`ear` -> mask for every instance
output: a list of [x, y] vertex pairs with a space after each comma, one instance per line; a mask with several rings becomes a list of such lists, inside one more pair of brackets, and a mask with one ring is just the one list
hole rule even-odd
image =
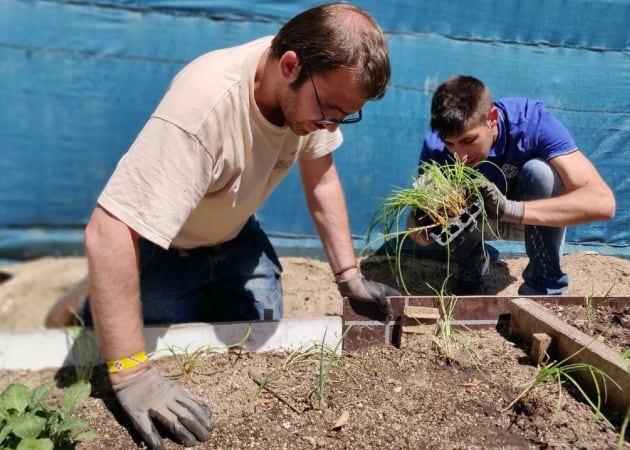
[[298, 55], [293, 51], [287, 51], [280, 57], [279, 64], [279, 69], [282, 77], [286, 79], [288, 83], [292, 83], [294, 81], [299, 77], [302, 67], [300, 59]]
[[498, 122], [499, 115], [498, 108], [494, 105], [488, 115], [488, 119], [490, 127], [491, 126], [495, 126]]

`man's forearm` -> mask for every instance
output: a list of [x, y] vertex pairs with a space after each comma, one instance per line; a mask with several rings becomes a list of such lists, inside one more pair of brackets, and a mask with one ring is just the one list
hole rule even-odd
[[609, 220], [614, 216], [615, 208], [614, 197], [610, 192], [602, 188], [602, 192], [593, 194], [589, 192], [584, 195], [581, 189], [557, 197], [528, 201], [524, 202], [524, 208], [523, 223], [529, 225], [548, 226], [552, 227], [581, 225], [588, 222]]
[[343, 278], [359, 275], [359, 269], [351, 267], [356, 264], [356, 257], [351, 237], [346, 204], [341, 185], [336, 169], [329, 156], [315, 161], [311, 161], [300, 166], [307, 204], [333, 273], [338, 273], [344, 269], [349, 268], [338, 275]]
[[[142, 317], [140, 304], [138, 264], [136, 253], [136, 236], [130, 229], [101, 209], [97, 207], [86, 230], [86, 250], [90, 281], [90, 304], [95, 330], [103, 357], [110, 362], [133, 355], [145, 349]], [[132, 377], [149, 364], [145, 363], [133, 369], [126, 370], [111, 376], [112, 382], [116, 383]]]
[[[329, 202], [324, 209], [317, 209], [312, 212], [313, 218], [333, 273], [340, 277], [344, 277], [358, 273], [358, 269], [351, 266], [356, 265], [356, 257], [351, 238], [345, 203], [341, 192], [335, 192], [331, 195], [326, 197], [329, 201], [336, 197], [336, 201]], [[335, 209], [327, 209], [331, 207]]]

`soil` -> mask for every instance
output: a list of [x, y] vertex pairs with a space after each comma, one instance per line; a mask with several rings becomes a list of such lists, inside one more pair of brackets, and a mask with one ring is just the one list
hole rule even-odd
[[[526, 345], [503, 330], [488, 329], [475, 331], [461, 331], [455, 334], [452, 357], [446, 360], [427, 336], [420, 336], [399, 349], [391, 346], [375, 346], [323, 359], [332, 364], [329, 378], [320, 390], [319, 368], [321, 348], [302, 352], [297, 361], [287, 354], [234, 352], [205, 354], [186, 360], [183, 356], [162, 358], [154, 362], [157, 371], [172, 378], [212, 407], [214, 431], [210, 440], [197, 448], [232, 449], [614, 449], [619, 447], [619, 433], [594, 415], [589, 406], [567, 385], [559, 393], [556, 385], [543, 385], [529, 394], [526, 400], [511, 405], [538, 370], [530, 362]], [[85, 259], [78, 258], [44, 258], [1, 268], [10, 278], [0, 283], [0, 331], [43, 329], [43, 318], [52, 303], [85, 276]], [[281, 258], [284, 269], [285, 317], [300, 317], [341, 313], [341, 302], [326, 262], [305, 258]], [[98, 366], [92, 375], [93, 395], [78, 412], [101, 437], [96, 441], [77, 445], [77, 449], [136, 449], [143, 445], [114, 398], [103, 367]], [[630, 260], [586, 252], [564, 256], [563, 264], [572, 281], [565, 295], [626, 297], [630, 291]], [[557, 312], [560, 317], [590, 333], [603, 333], [607, 343], [621, 351], [630, 349], [628, 326], [630, 308], [615, 310], [603, 304], [586, 320], [584, 307], [565, 307]], [[434, 261], [403, 259], [402, 265], [408, 291], [415, 295], [434, 295], [431, 286], [440, 286], [446, 272], [444, 264]], [[526, 258], [516, 258], [494, 262], [486, 282], [489, 294], [516, 296]], [[0, 371], [0, 390], [15, 381], [33, 387], [56, 377], [58, 383], [57, 395], [76, 378], [73, 367], [28, 371], [24, 370]], [[377, 256], [361, 260], [362, 271], [370, 278], [395, 284], [390, 261]], [[607, 417], [617, 429], [622, 420], [606, 410]], [[268, 388], [258, 392], [259, 384], [274, 375]], [[169, 438], [165, 439], [166, 449], [182, 448]], [[629, 434], [619, 448], [630, 448]], [[320, 404], [318, 392], [324, 395]]]

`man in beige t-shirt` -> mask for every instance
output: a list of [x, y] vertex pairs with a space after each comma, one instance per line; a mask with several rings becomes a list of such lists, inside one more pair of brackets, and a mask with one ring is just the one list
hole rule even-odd
[[163, 442], [153, 423], [157, 420], [187, 447], [210, 438], [211, 409], [177, 385], [152, 370], [144, 352], [143, 324], [199, 321], [278, 319], [282, 314], [281, 266], [270, 241], [253, 216], [293, 165], [298, 164], [306, 200], [341, 294], [352, 299], [376, 303], [385, 315], [392, 315], [387, 297], [399, 293], [388, 286], [364, 279], [357, 266], [342, 189], [331, 154], [343, 141], [338, 125], [359, 122], [364, 102], [384, 96], [390, 75], [388, 49], [381, 29], [367, 12], [348, 4], [329, 4], [310, 9], [289, 20], [274, 38], [263, 38], [237, 47], [210, 52], [191, 62], [174, 78], [166, 94], [110, 178], [87, 225], [85, 240], [89, 266], [90, 296], [84, 315], [94, 326], [116, 395], [145, 442], [152, 448], [163, 448]]

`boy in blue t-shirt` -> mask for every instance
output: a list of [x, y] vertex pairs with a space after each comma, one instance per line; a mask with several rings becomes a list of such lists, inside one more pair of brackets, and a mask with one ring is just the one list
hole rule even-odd
[[[469, 76], [456, 76], [439, 85], [432, 99], [430, 124], [432, 131], [425, 138], [419, 163], [435, 161], [441, 164], [452, 163], [457, 158], [468, 166], [474, 167], [492, 182], [479, 184], [490, 224], [504, 240], [524, 240], [529, 262], [523, 273], [523, 283], [519, 289], [519, 295], [544, 295], [561, 294], [568, 285], [568, 277], [561, 267], [566, 226], [612, 219], [616, 206], [613, 193], [591, 162], [578, 149], [570, 133], [539, 101], [523, 97], [503, 98], [493, 102], [491, 91], [479, 80]], [[483, 276], [488, 272], [488, 256], [483, 245], [482, 232], [475, 230], [452, 243], [452, 258], [457, 263], [455, 295], [470, 295], [484, 293]], [[425, 232], [415, 232], [410, 237], [420, 245], [429, 245], [433, 241]], [[415, 225], [413, 212], [408, 223], [411, 229]]]

